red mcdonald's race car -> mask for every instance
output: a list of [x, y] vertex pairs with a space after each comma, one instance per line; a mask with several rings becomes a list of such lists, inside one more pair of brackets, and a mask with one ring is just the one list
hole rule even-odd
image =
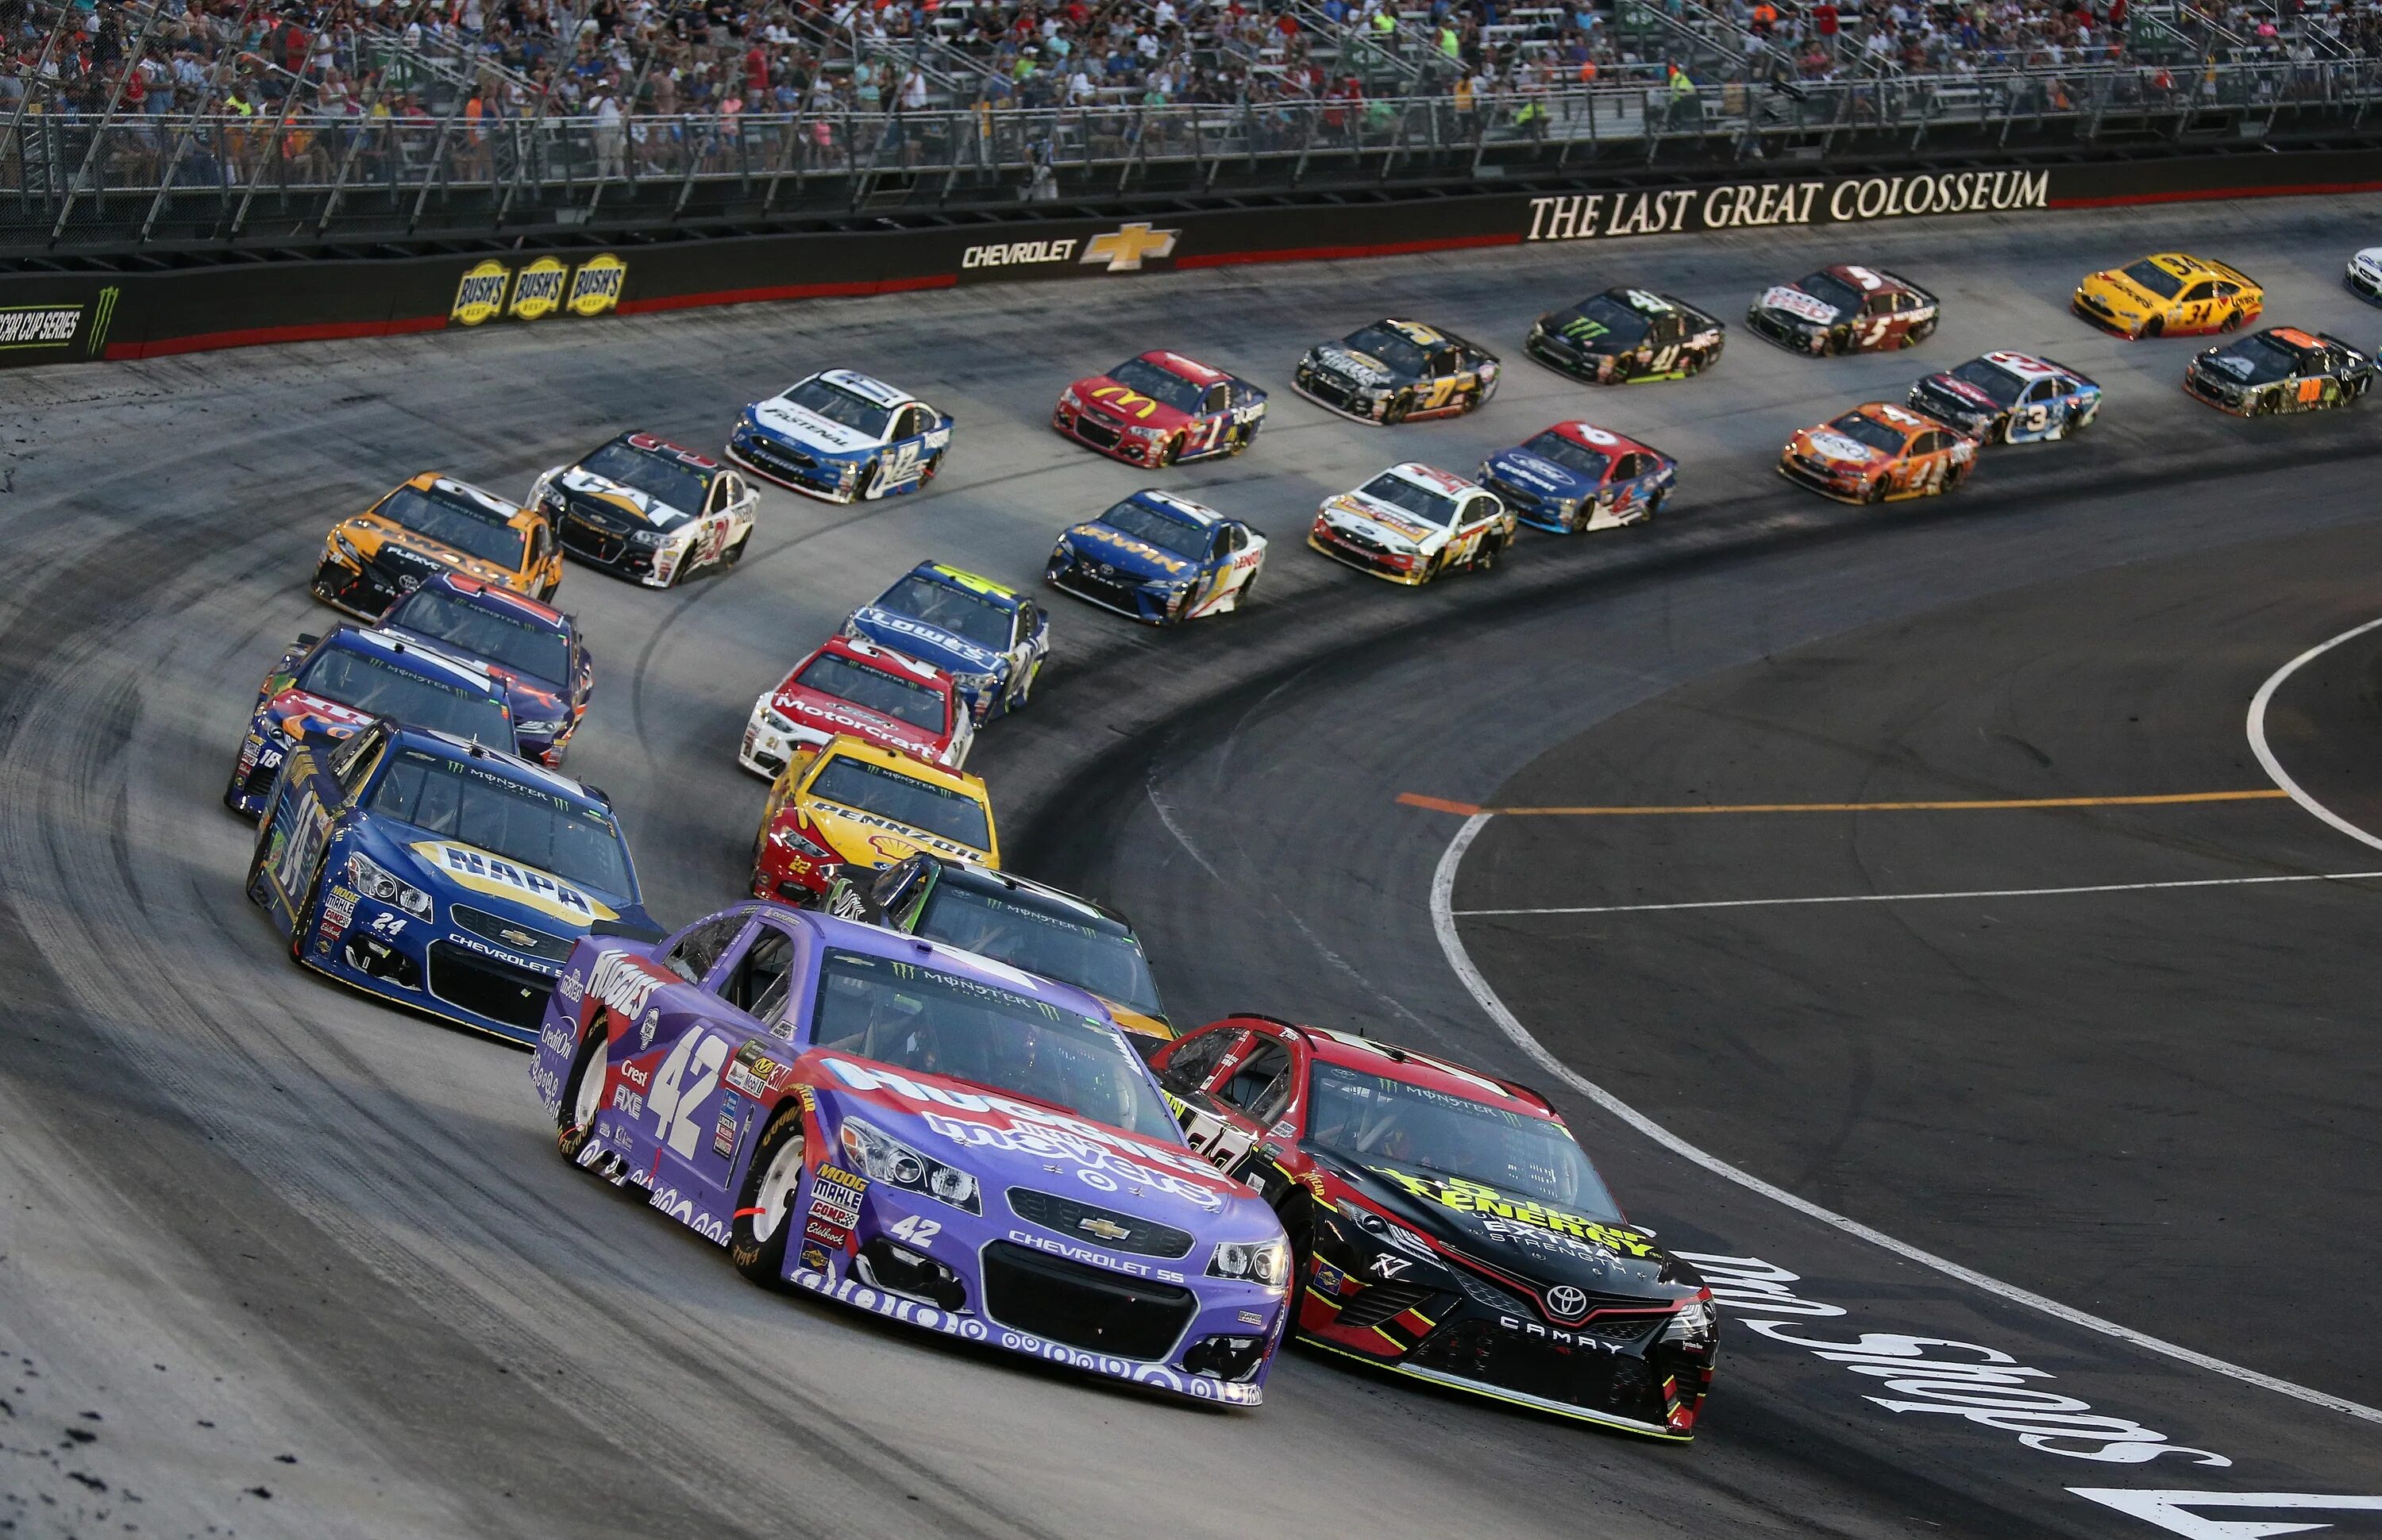
[[1217, 456], [1238, 455], [1258, 438], [1265, 415], [1267, 393], [1248, 382], [1174, 353], [1155, 349], [1122, 362], [1106, 374], [1078, 380], [1062, 391], [1053, 409], [1052, 427], [1062, 434], [1119, 460], [1153, 468]]

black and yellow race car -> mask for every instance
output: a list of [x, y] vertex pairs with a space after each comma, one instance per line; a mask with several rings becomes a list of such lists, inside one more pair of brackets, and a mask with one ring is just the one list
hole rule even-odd
[[2187, 393], [2230, 414], [2245, 417], [2315, 410], [2350, 405], [2366, 395], [2377, 370], [2376, 358], [2328, 335], [2277, 326], [2200, 352], [2187, 367], [2182, 385]]
[[1500, 372], [1499, 360], [1486, 349], [1450, 332], [1411, 321], [1387, 318], [1361, 328], [1338, 341], [1316, 345], [1300, 360], [1294, 372], [1294, 386], [1302, 396], [1343, 415], [1381, 425], [1464, 414], [1484, 404], [1495, 390]]
[[562, 577], [562, 551], [546, 518], [460, 481], [425, 471], [389, 493], [368, 510], [332, 527], [311, 586], [314, 598], [352, 616], [377, 620], [402, 596], [434, 577], [452, 573], [483, 580], [541, 601], [551, 598]]
[[1538, 318], [1526, 340], [1526, 351], [1534, 361], [1587, 383], [1610, 384], [1676, 380], [1692, 376], [1717, 361], [1725, 343], [1725, 326], [1719, 320], [1674, 298], [1638, 288], [1613, 288]]

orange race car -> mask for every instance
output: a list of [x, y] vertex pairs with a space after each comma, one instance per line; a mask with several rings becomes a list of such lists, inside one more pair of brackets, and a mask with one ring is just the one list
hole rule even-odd
[[1799, 432], [1784, 447], [1778, 468], [1784, 476], [1839, 501], [1874, 503], [1948, 492], [1964, 483], [1975, 465], [1978, 443], [1933, 418], [1895, 404], [1873, 401], [1858, 407], [1833, 421]]

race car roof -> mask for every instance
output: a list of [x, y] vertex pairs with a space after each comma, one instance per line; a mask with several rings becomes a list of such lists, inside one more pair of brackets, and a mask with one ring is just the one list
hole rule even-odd
[[1681, 308], [1678, 304], [1664, 296], [1647, 290], [1636, 288], [1616, 288], [1607, 291], [1607, 296], [1642, 313], [1651, 315], [1666, 313]]
[[1387, 473], [1442, 495], [1458, 496], [1476, 488], [1476, 483], [1470, 480], [1420, 462], [1404, 462], [1388, 468]]
[[569, 798], [611, 816], [608, 799], [583, 783], [558, 774], [508, 751], [438, 730], [399, 726], [392, 741], [414, 740], [417, 744], [432, 746], [469, 758], [475, 763], [501, 772], [524, 784], [553, 794]]
[[1209, 385], [1232, 380], [1232, 375], [1171, 351], [1153, 350], [1139, 355], [1140, 361], [1202, 385]]
[[368, 629], [342, 625], [326, 637], [325, 646], [386, 657], [404, 659], [409, 666], [442, 671], [449, 675], [454, 682], [497, 697], [501, 694], [486, 669], [480, 664], [414, 637], [401, 635], [379, 627]]
[[752, 902], [721, 912], [765, 911], [781, 923], [810, 928], [823, 942], [841, 950], [934, 968], [988, 985], [1036, 997], [1095, 1021], [1113, 1024], [1107, 1008], [1095, 997], [1078, 988], [1035, 975], [983, 956], [925, 938], [844, 920], [817, 911], [800, 911], [774, 903]]
[[643, 453], [670, 457], [696, 471], [714, 472], [723, 468], [718, 460], [652, 434], [639, 431], [629, 431], [621, 434], [613, 441]]
[[889, 674], [905, 674], [917, 681], [949, 693], [952, 688], [950, 675], [943, 669], [865, 639], [836, 635], [827, 641], [792, 671], [788, 682], [814, 659], [823, 654], [839, 656]]
[[436, 472], [424, 472], [411, 479], [406, 484], [418, 490], [434, 491], [457, 499], [475, 504], [508, 523], [525, 512], [521, 507], [473, 485]]
[[1828, 264], [1823, 271], [1864, 292], [1922, 292], [1917, 287], [1884, 269], [1851, 263]]
[[1983, 355], [1985, 361], [2030, 382], [2053, 376], [2080, 378], [2075, 372], [2050, 361], [2016, 352], [1997, 351]]
[[1606, 454], [1616, 455], [1634, 451], [1661, 454], [1651, 446], [1632, 438], [1582, 421], [1556, 422], [1544, 431]]
[[1518, 1083], [1501, 1081], [1447, 1061], [1353, 1033], [1245, 1013], [1239, 1018], [1289, 1027], [1306, 1041], [1316, 1059], [1555, 1122], [1562, 1121], [1543, 1097]]
[[1201, 504], [1159, 489], [1142, 489], [1133, 494], [1126, 499], [1165, 515], [1171, 515], [1197, 524], [1204, 528], [1224, 520], [1226, 516]]
[[1906, 433], [1914, 433], [1922, 429], [1946, 429], [1943, 423], [1897, 403], [1883, 402], [1869, 402], [1853, 409], [1862, 415]]
[[1386, 317], [1378, 324], [1396, 331], [1419, 346], [1427, 347], [1455, 340], [1452, 336], [1428, 324], [1408, 320]]
[[989, 811], [988, 796], [981, 777], [960, 771], [953, 771], [854, 736], [838, 733], [819, 751], [821, 762], [836, 756], [861, 760], [898, 775], [962, 792]]
[[914, 574], [965, 590], [1002, 606], [1013, 609], [1021, 604], [1023, 596], [1015, 590], [985, 577], [945, 564], [929, 560], [921, 562], [911, 570]]
[[894, 387], [870, 376], [845, 370], [822, 371], [817, 377], [830, 385], [848, 391], [879, 406], [890, 409], [909, 404], [915, 398]]
[[1025, 893], [1055, 905], [1074, 911], [1087, 920], [1101, 922], [1131, 931], [1130, 923], [1122, 913], [1098, 902], [1027, 878], [933, 852], [926, 853], [944, 869], [941, 881], [953, 882], [984, 893]]
[[505, 612], [510, 618], [534, 623], [558, 634], [567, 634], [572, 628], [571, 617], [502, 584], [460, 573], [441, 573], [424, 582], [423, 589], [448, 592], [481, 607]]

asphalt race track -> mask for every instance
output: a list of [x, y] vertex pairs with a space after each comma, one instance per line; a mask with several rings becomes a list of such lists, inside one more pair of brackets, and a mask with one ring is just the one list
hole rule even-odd
[[[2379, 615], [2376, 409], [2237, 423], [2180, 395], [2188, 342], [2118, 344], [2065, 314], [2079, 273], [2153, 249], [2206, 247], [2268, 285], [2268, 316], [2371, 341], [2382, 320], [2337, 283], [2382, 207], [2363, 198], [1418, 258], [703, 313], [11, 374], [0, 469], [0, 1521], [24, 1534], [450, 1535], [2250, 1535], [2281, 1529], [2164, 1530], [2070, 1488], [2357, 1496], [2382, 1493], [2376, 1147], [2366, 912], [2379, 880], [2244, 885], [2236, 878], [2382, 872], [2377, 850], [2288, 798], [2069, 808], [1489, 818], [1459, 808], [2101, 799], [2274, 789], [2244, 730], [2252, 695], [2296, 656]], [[574, 567], [562, 592], [597, 649], [597, 697], [568, 766], [616, 798], [655, 913], [674, 924], [739, 895], [763, 788], [732, 757], [752, 699], [855, 605], [927, 555], [1025, 582], [1061, 527], [1148, 481], [1193, 492], [1274, 536], [1255, 608], [1164, 635], [1053, 595], [1055, 660], [1026, 715], [988, 728], [970, 765], [990, 783], [1012, 866], [1116, 901], [1138, 921], [1178, 1019], [1251, 1008], [1433, 1046], [1545, 1084], [1640, 1219], [1678, 1250], [1735, 1258], [1720, 1381], [1693, 1448], [1651, 1447], [1284, 1353], [1256, 1414], [1206, 1412], [931, 1341], [743, 1284], [714, 1247], [563, 1167], [518, 1052], [387, 1009], [292, 968], [237, 889], [253, 835], [216, 801], [257, 677], [287, 640], [331, 619], [304, 591], [323, 529], [414, 471], [439, 468], [508, 493], [624, 425], [711, 446], [743, 403], [827, 363], [868, 369], [958, 415], [954, 454], [929, 495], [841, 509], [772, 492], [739, 569], [657, 594]], [[1316, 501], [1404, 457], [1455, 469], [1569, 415], [1634, 433], [1682, 458], [1684, 488], [1656, 527], [1524, 544], [1497, 572], [1409, 593], [1333, 567], [1301, 544]], [[1762, 285], [1848, 257], [1893, 267], [1944, 296], [1944, 330], [1915, 354], [1812, 362], [1737, 332], [1716, 373], [1681, 385], [1594, 393], [1518, 360], [1531, 314], [1617, 280], [1666, 288], [1732, 319]], [[2101, 421], [2075, 443], [1997, 450], [1954, 498], [1844, 509], [1784, 484], [1771, 468], [1787, 433], [1992, 346], [2048, 352], [2109, 387]], [[1272, 387], [1266, 435], [1246, 458], [1150, 478], [1062, 442], [1042, 424], [1065, 381], [1162, 344]], [[1334, 420], [1286, 388], [1298, 348], [1389, 312], [1439, 321], [1507, 355], [1502, 394], [1475, 418], [1384, 432]], [[2310, 801], [2379, 831], [2380, 631], [2325, 652], [2271, 692], [2269, 750]], [[1573, 1071], [1717, 1160], [2012, 1288], [1965, 1281], [1725, 1179], [1553, 1080], [1486, 1015], [1439, 945], [1428, 898], [1447, 865], [1459, 941], [1514, 1017]], [[1877, 1354], [2017, 1369], [2011, 1408], [2080, 1402], [2107, 1437], [2029, 1442], [2023, 1413], [1938, 1403], [1845, 1362]], [[2226, 886], [1550, 916], [1463, 911], [2222, 881]], [[2261, 1385], [2031, 1306], [2022, 1290], [2284, 1384]], [[2192, 1511], [2382, 1534], [2382, 1511], [2281, 1514], [2255, 1505]]]

